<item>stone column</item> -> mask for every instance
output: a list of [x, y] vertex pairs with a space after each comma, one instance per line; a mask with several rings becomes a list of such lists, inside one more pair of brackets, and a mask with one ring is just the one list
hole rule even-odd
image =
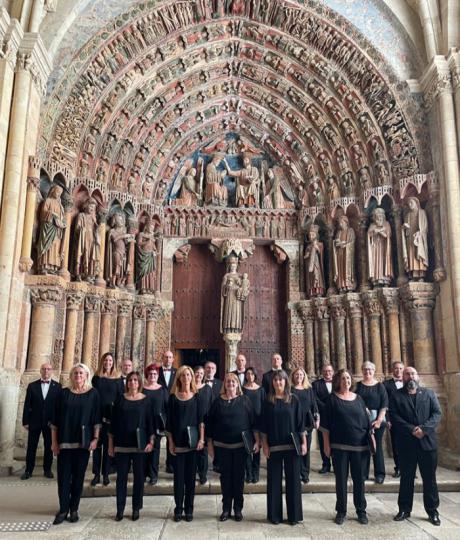
[[99, 287], [105, 287], [106, 283], [104, 277], [105, 261], [106, 239], [107, 234], [106, 227], [107, 211], [103, 210], [98, 211], [98, 216], [99, 224], [98, 231], [100, 243], [100, 267], [99, 272], [96, 278], [95, 284]]
[[378, 297], [378, 292], [374, 290], [368, 292], [363, 295], [364, 305], [369, 321], [371, 352], [371, 361], [376, 365], [376, 372], [379, 376], [383, 373], [382, 350], [380, 326], [381, 306]]
[[298, 303], [298, 313], [304, 325], [304, 345], [305, 351], [304, 362], [305, 370], [309, 378], [316, 377], [315, 362], [315, 356], [314, 349], [315, 351], [314, 336], [314, 312], [312, 300], [307, 300]]
[[69, 259], [70, 243], [71, 225], [73, 204], [73, 200], [70, 194], [68, 194], [65, 190], [61, 198], [65, 214], [66, 228], [64, 233], [63, 246], [63, 257], [59, 274], [64, 279], [67, 281], [70, 281], [71, 277], [69, 270]]
[[158, 310], [158, 306], [154, 305], [146, 305], [146, 326], [145, 339], [146, 337], [145, 346], [145, 365], [147, 366], [155, 361], [155, 322]]
[[39, 371], [41, 365], [46, 362], [51, 362], [54, 346], [54, 334], [56, 311], [56, 305], [61, 300], [62, 294], [62, 289], [54, 286], [31, 288], [32, 310], [31, 325], [29, 343], [29, 351], [26, 371]]
[[432, 176], [428, 183], [430, 197], [429, 198], [426, 209], [429, 214], [431, 219], [434, 250], [434, 264], [433, 277], [436, 282], [440, 282], [446, 280], [446, 274], [444, 262], [442, 240], [442, 230], [440, 210], [440, 200], [439, 183], [432, 172]]
[[111, 331], [113, 318], [116, 312], [117, 304], [115, 299], [111, 298], [103, 298], [101, 302], [100, 311], [101, 312], [100, 319], [99, 349], [99, 356], [111, 351]]
[[399, 287], [407, 283], [408, 279], [405, 272], [404, 262], [403, 257], [402, 234], [402, 211], [400, 207], [394, 206], [391, 211], [391, 216], [392, 214], [395, 230], [396, 241], [397, 249], [397, 277], [396, 282]]
[[28, 272], [31, 270], [33, 263], [31, 256], [32, 238], [34, 222], [35, 218], [37, 194], [40, 181], [40, 162], [34, 157], [29, 157], [29, 168], [27, 180], [27, 189], [25, 215], [24, 222], [22, 243], [20, 264], [19, 265], [21, 271]]
[[333, 246], [334, 232], [334, 228], [333, 223], [328, 226], [327, 231], [327, 241], [325, 245], [327, 245], [327, 252], [324, 253], [324, 260], [329, 259], [328, 270], [328, 278], [329, 286], [327, 289], [327, 296], [333, 295], [337, 294], [337, 289], [334, 282], [334, 274], [332, 260]]
[[100, 297], [91, 294], [86, 296], [84, 305], [85, 313], [82, 352], [82, 363], [90, 367], [94, 367], [94, 365], [98, 360], [97, 355], [94, 350], [95, 336], [97, 326], [100, 301]]
[[318, 322], [318, 329], [319, 333], [317, 346], [319, 346], [320, 352], [321, 365], [320, 368], [331, 363], [330, 348], [329, 325], [329, 315], [327, 301], [325, 298], [315, 298], [313, 302], [316, 318]]
[[358, 253], [358, 266], [359, 288], [360, 292], [367, 291], [370, 289], [368, 277], [367, 248], [367, 240], [368, 218], [366, 214], [362, 214], [359, 218], [358, 241], [359, 250]]
[[238, 351], [238, 344], [241, 342], [242, 334], [238, 333], [228, 333], [223, 335], [223, 337], [225, 344], [225, 368], [226, 372], [232, 371], [236, 369], [236, 359]]
[[[128, 251], [128, 268], [126, 284], [126, 288], [130, 291], [135, 292], [135, 245], [136, 247], [135, 241], [129, 242]], [[128, 233], [135, 235], [138, 224], [135, 218], [128, 218]]]
[[401, 350], [401, 360], [404, 365], [413, 365], [412, 356], [412, 342], [410, 324], [409, 317], [407, 313], [407, 309], [401, 304], [400, 311], [399, 322]]
[[144, 331], [146, 311], [145, 305], [140, 302], [135, 302], [133, 310], [133, 325], [132, 330], [131, 353], [131, 358], [136, 369], [142, 369], [142, 365], [145, 357], [143, 353], [143, 349], [145, 345], [142, 341]]
[[342, 296], [337, 295], [329, 297], [328, 302], [330, 312], [334, 327], [335, 350], [336, 352], [337, 365], [338, 369], [347, 369], [345, 326], [346, 310], [343, 304]]
[[360, 296], [358, 293], [347, 293], [346, 299], [349, 317], [351, 321], [352, 345], [352, 355], [353, 359], [352, 363], [354, 375], [358, 375], [361, 373], [361, 369], [364, 359], [363, 337], [362, 324], [363, 315], [362, 304]]
[[132, 307], [131, 303], [125, 301], [121, 301], [118, 305], [117, 332], [116, 337], [116, 352], [115, 350], [117, 364], [120, 365], [125, 355], [125, 342], [127, 327], [127, 318], [131, 315]]
[[77, 332], [79, 312], [82, 306], [84, 298], [84, 294], [78, 291], [67, 292], [66, 301], [66, 318], [65, 335], [63, 359], [61, 377], [67, 376], [75, 362], [75, 356], [77, 340]]
[[408, 308], [410, 314], [413, 342], [413, 348], [414, 366], [417, 370], [419, 374], [437, 374], [437, 368], [433, 319], [433, 313], [439, 288], [437, 284], [418, 282], [409, 282], [402, 290], [402, 297]]
[[390, 352], [390, 364], [401, 361], [401, 343], [399, 319], [399, 303], [400, 301], [398, 289], [383, 288], [380, 292], [381, 294], [381, 299], [388, 322]]

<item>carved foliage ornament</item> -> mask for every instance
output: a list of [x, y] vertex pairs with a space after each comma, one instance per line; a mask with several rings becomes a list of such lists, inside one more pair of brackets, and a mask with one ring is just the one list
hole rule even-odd
[[63, 292], [62, 289], [54, 287], [41, 287], [37, 288], [30, 288], [31, 297], [33, 305], [46, 304], [56, 304], [61, 300]]

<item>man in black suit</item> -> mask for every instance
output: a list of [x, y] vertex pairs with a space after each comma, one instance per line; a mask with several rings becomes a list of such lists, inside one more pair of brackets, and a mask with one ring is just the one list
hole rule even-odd
[[[390, 400], [392, 395], [404, 385], [403, 378], [404, 365], [401, 361], [392, 362], [392, 378], [383, 382], [388, 395], [388, 400]], [[399, 478], [400, 476], [399, 457], [394, 435], [394, 431], [392, 428], [388, 410], [387, 413], [387, 423], [390, 435], [394, 465], [394, 471], [393, 478]]]
[[36, 452], [40, 436], [42, 433], [44, 444], [44, 457], [43, 462], [44, 476], [48, 478], [53, 478], [52, 468], [53, 454], [51, 448], [51, 432], [48, 424], [52, 417], [54, 411], [56, 400], [61, 388], [60, 384], [52, 379], [52, 366], [48, 363], [44, 363], [40, 369], [41, 379], [35, 381], [29, 384], [27, 388], [23, 412], [22, 424], [28, 432], [28, 437], [26, 459], [26, 467], [25, 471], [21, 477], [22, 480], [26, 480], [32, 476], [35, 464]]
[[[322, 378], [314, 381], [312, 385], [318, 406], [320, 417], [320, 425], [321, 423], [321, 418], [325, 412], [327, 400], [332, 391], [332, 381], [334, 374], [333, 366], [329, 364], [322, 367]], [[324, 444], [323, 435], [321, 431], [321, 425], [318, 431], [318, 440], [322, 462], [322, 467], [319, 471], [320, 474], [325, 474], [331, 472], [331, 461], [329, 456], [328, 458], [324, 452]]]
[[212, 396], [213, 400], [219, 396], [222, 385], [222, 381], [215, 377], [216, 371], [217, 371], [217, 367], [215, 363], [211, 361], [207, 361], [204, 366], [205, 374], [205, 383], [211, 387], [212, 391]]
[[133, 364], [131, 359], [127, 358], [124, 358], [121, 364], [121, 378], [125, 387], [126, 383], [126, 379], [129, 374], [133, 371]]
[[414, 367], [405, 367], [403, 374], [404, 386], [392, 395], [389, 407], [392, 428], [395, 432], [395, 438], [400, 460], [401, 479], [398, 499], [399, 513], [394, 517], [394, 521], [402, 521], [410, 517], [412, 509], [416, 469], [418, 464], [423, 483], [423, 496], [424, 506], [430, 522], [434, 525], [440, 526], [438, 509], [439, 505], [438, 489], [436, 479], [437, 457], [437, 437], [436, 430], [441, 418], [441, 409], [435, 393], [431, 389], [419, 387], [419, 377]]
[[264, 373], [262, 379], [262, 386], [267, 394], [267, 396], [271, 388], [272, 380], [274, 374], [279, 370], [283, 369], [283, 361], [281, 355], [278, 353], [273, 354], [271, 361], [272, 365], [272, 369]]
[[[159, 371], [158, 383], [166, 389], [169, 397], [172, 388], [177, 370], [173, 366], [174, 360], [174, 356], [172, 351], [167, 351], [163, 353], [162, 360], [162, 364]], [[173, 466], [173, 462], [174, 458], [169, 450], [169, 446], [170, 445], [166, 444], [166, 472], [172, 475], [174, 471]]]
[[243, 387], [245, 383], [245, 377], [246, 365], [247, 361], [245, 355], [241, 353], [239, 353], [236, 358], [236, 365], [237, 369], [232, 371], [231, 373], [233, 373], [237, 375], [239, 379], [241, 387]]

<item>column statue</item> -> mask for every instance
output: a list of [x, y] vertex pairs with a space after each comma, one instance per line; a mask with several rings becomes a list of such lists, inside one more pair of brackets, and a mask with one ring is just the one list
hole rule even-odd
[[306, 293], [309, 298], [323, 296], [325, 292], [324, 265], [324, 247], [323, 243], [319, 241], [318, 234], [320, 228], [316, 225], [311, 225], [308, 230], [307, 236], [308, 240], [304, 253], [305, 267], [305, 273]]
[[386, 286], [390, 285], [393, 275], [392, 251], [391, 246], [391, 228], [386, 218], [384, 209], [376, 207], [372, 213], [372, 222], [367, 232], [368, 258], [368, 275], [369, 279], [374, 286]]
[[355, 246], [356, 236], [352, 227], [350, 227], [348, 218], [345, 214], [338, 218], [338, 225], [333, 242], [333, 270], [334, 282], [339, 292], [349, 292], [354, 291], [356, 287], [355, 266]]
[[422, 281], [426, 274], [429, 265], [428, 252], [428, 222], [426, 212], [421, 208], [418, 198], [414, 197], [410, 197], [407, 202], [409, 209], [405, 216], [404, 222], [402, 226], [402, 242], [404, 266], [407, 273], [411, 279]]
[[117, 287], [121, 287], [125, 285], [128, 271], [127, 243], [132, 242], [135, 240], [133, 235], [128, 233], [125, 224], [125, 219], [124, 214], [117, 212], [112, 216], [112, 227], [108, 234], [106, 265], [106, 274], [105, 278], [109, 287], [113, 288]]
[[72, 275], [79, 281], [84, 280], [93, 283], [100, 272], [100, 262], [101, 244], [99, 234], [99, 224], [97, 218], [97, 201], [91, 197], [84, 203], [82, 211], [77, 218], [75, 225], [73, 242], [74, 250], [72, 261]]
[[143, 231], [138, 234], [136, 238], [136, 280], [137, 288], [141, 294], [153, 294], [156, 289], [157, 261], [158, 252], [157, 251], [157, 243], [158, 233], [156, 233], [153, 221], [149, 217], [146, 221]]
[[247, 274], [240, 274], [237, 272], [238, 264], [238, 258], [231, 255], [228, 259], [228, 266], [227, 273], [224, 275], [221, 288], [221, 313], [220, 330], [222, 334], [241, 334], [243, 329], [245, 301], [249, 295], [250, 284]]

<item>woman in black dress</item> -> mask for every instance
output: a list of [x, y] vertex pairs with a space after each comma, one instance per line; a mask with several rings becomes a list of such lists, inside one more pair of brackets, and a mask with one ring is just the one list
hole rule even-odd
[[[356, 393], [361, 396], [368, 410], [374, 432], [376, 443], [376, 452], [373, 456], [374, 472], [375, 483], [380, 484], [384, 484], [385, 474], [385, 466], [383, 448], [383, 437], [385, 432], [386, 424], [385, 418], [388, 407], [388, 395], [384, 385], [375, 379], [375, 365], [371, 362], [365, 362], [362, 367], [363, 380], [357, 383]], [[365, 472], [365, 478], [367, 479], [369, 475], [370, 461], [370, 454], [368, 454]]]
[[73, 523], [79, 520], [78, 509], [83, 488], [84, 478], [90, 455], [90, 451], [94, 451], [97, 446], [101, 424], [101, 413], [99, 393], [91, 387], [89, 367], [80, 363], [73, 366], [69, 374], [69, 387], [62, 390], [56, 400], [56, 406], [51, 426], [52, 442], [52, 449], [57, 458], [57, 476], [59, 503], [60, 507], [53, 523], [57, 525], [63, 522], [67, 517], [70, 511], [69, 521]]
[[336, 515], [335, 522], [340, 525], [344, 522], [347, 511], [347, 492], [348, 473], [350, 469], [353, 485], [353, 499], [360, 524], [368, 524], [366, 509], [364, 470], [369, 451], [368, 440], [370, 425], [369, 417], [364, 403], [361, 397], [351, 391], [352, 377], [347, 370], [342, 369], [333, 375], [332, 392], [326, 404], [324, 414], [321, 418], [321, 428], [324, 439], [324, 451], [327, 457], [332, 456], [336, 487]]
[[230, 517], [233, 503], [235, 521], [241, 521], [243, 517], [242, 512], [244, 500], [243, 496], [245, 468], [247, 453], [243, 440], [243, 435], [246, 439], [246, 444], [250, 444], [252, 452], [259, 452], [259, 438], [258, 433], [254, 432], [254, 415], [252, 406], [249, 398], [242, 394], [238, 376], [234, 373], [226, 373], [219, 397], [212, 404], [207, 425], [208, 441], [208, 452], [212, 458], [215, 452], [220, 472], [220, 479], [222, 495], [223, 510], [219, 521], [225, 521]]
[[[194, 367], [194, 374], [196, 386], [202, 405], [202, 410], [205, 426], [207, 423], [207, 418], [212, 402], [212, 390], [210, 386], [204, 383], [204, 378], [205, 374], [204, 367], [200, 365]], [[208, 463], [208, 456], [207, 447], [205, 446], [202, 451], [197, 451], [197, 471], [200, 484], [203, 485], [207, 483]]]
[[[257, 384], [257, 373], [253, 367], [248, 367], [245, 372], [245, 383], [243, 387], [243, 393], [251, 400], [255, 418], [255, 426], [259, 427], [263, 404], [266, 398], [266, 394], [264, 388]], [[247, 483], [256, 483], [259, 481], [260, 469], [260, 457], [261, 451], [248, 454], [246, 462], [246, 472], [245, 479]]]
[[168, 439], [169, 449], [174, 458], [174, 496], [175, 500], [174, 521], [180, 521], [185, 511], [185, 521], [189, 522], [193, 520], [193, 506], [194, 502], [197, 452], [204, 448], [204, 416], [202, 410], [202, 405], [196, 387], [193, 371], [189, 366], [182, 366], [177, 370], [168, 404], [167, 427], [166, 431]]
[[[307, 448], [311, 448], [312, 430], [319, 428], [319, 413], [314, 392], [307, 375], [304, 369], [300, 367], [294, 370], [291, 375], [292, 391], [299, 399], [304, 416], [304, 420], [307, 436]], [[307, 452], [301, 459], [301, 479], [303, 483], [309, 483], [310, 463], [310, 452]]]
[[92, 385], [98, 392], [100, 397], [102, 413], [102, 426], [100, 434], [98, 446], [93, 453], [93, 458], [92, 471], [94, 475], [90, 485], [95, 486], [100, 483], [100, 476], [102, 471], [103, 485], [107, 485], [110, 483], [109, 474], [111, 466], [111, 460], [108, 454], [108, 431], [111, 415], [113, 405], [124, 392], [124, 386], [116, 367], [113, 355], [110, 353], [105, 353], [101, 358], [96, 372], [92, 379]]
[[273, 375], [268, 396], [264, 403], [261, 418], [261, 431], [264, 455], [267, 459], [267, 516], [269, 521], [274, 524], [278, 524], [283, 521], [282, 498], [282, 484], [283, 464], [286, 483], [286, 500], [288, 521], [292, 526], [303, 520], [301, 493], [300, 470], [300, 458], [295, 449], [295, 442], [299, 444], [301, 456], [307, 453], [307, 444], [304, 423], [304, 418], [298, 398], [291, 393], [288, 375], [282, 369]]
[[131, 465], [133, 472], [132, 521], [136, 521], [139, 517], [139, 512], [142, 507], [145, 461], [145, 454], [153, 451], [154, 431], [151, 409], [151, 405], [147, 396], [142, 393], [142, 380], [139, 372], [130, 372], [126, 378], [126, 391], [114, 405], [109, 435], [109, 454], [116, 458], [117, 470], [116, 492], [117, 504], [116, 521], [122, 521], [126, 504], [128, 475]]
[[143, 388], [143, 392], [149, 399], [151, 407], [151, 413], [154, 425], [155, 436], [154, 441], [154, 446], [152, 452], [146, 455], [146, 478], [149, 477], [149, 484], [153, 486], [157, 483], [158, 479], [160, 450], [161, 446], [161, 439], [166, 426], [166, 420], [168, 397], [167, 391], [163, 386], [158, 383], [159, 369], [155, 364], [151, 364], [145, 368], [145, 383]]

